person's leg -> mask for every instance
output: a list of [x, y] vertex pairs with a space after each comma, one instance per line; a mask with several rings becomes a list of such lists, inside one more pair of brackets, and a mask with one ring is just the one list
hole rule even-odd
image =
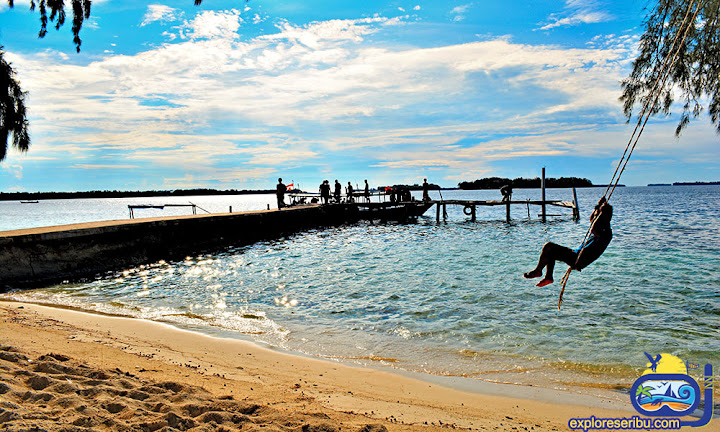
[[536, 268], [531, 271], [524, 274], [524, 278], [534, 278], [542, 276], [542, 269], [546, 267], [545, 277], [536, 285], [540, 287], [553, 283], [553, 273], [556, 260], [559, 260], [565, 262], [569, 265], [573, 265], [577, 256], [574, 251], [566, 247], [551, 242], [547, 242], [543, 248]]
[[556, 245], [552, 242], [548, 242], [543, 246], [538, 262], [537, 266], [529, 272], [523, 274], [525, 278], [536, 278], [542, 276], [542, 271], [552, 260], [552, 264], [554, 267], [554, 259], [551, 252]]

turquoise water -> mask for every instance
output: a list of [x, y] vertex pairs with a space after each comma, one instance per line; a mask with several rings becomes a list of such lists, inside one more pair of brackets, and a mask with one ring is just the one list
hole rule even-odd
[[[539, 289], [521, 275], [534, 267], [542, 245], [548, 240], [574, 247], [583, 239], [590, 209], [604, 189], [578, 189], [582, 220], [576, 224], [566, 208], [547, 211], [562, 215], [542, 224], [537, 218], [538, 208], [531, 208], [531, 220], [525, 207], [513, 206], [513, 223], [504, 223], [504, 208], [480, 208], [477, 222], [470, 222], [460, 208], [450, 209], [448, 221], [436, 223], [433, 208], [415, 224], [360, 224], [307, 232], [278, 240], [172, 262], [161, 262], [135, 268], [88, 283], [10, 294], [17, 299], [41, 301], [171, 322], [215, 335], [246, 337], [281, 348], [312, 355], [440, 374], [471, 376], [498, 381], [532, 383], [544, 377], [555, 383], [580, 379], [567, 371], [585, 371], [601, 382], [594, 374], [605, 373], [636, 378], [635, 368], [645, 367], [644, 353], [668, 352], [697, 363], [720, 363], [720, 186], [631, 188], [618, 189], [612, 199], [615, 210], [613, 221], [614, 239], [602, 258], [582, 272], [572, 272], [561, 311], [557, 311], [558, 283]], [[444, 199], [497, 199], [498, 191], [445, 191]], [[548, 199], [570, 199], [570, 190], [549, 190]], [[514, 199], [537, 198], [538, 190], [516, 190]], [[567, 266], [559, 262], [554, 273], [558, 282]]]

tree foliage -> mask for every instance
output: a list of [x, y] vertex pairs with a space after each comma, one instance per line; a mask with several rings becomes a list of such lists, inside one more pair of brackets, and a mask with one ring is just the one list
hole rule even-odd
[[[541, 187], [541, 179], [538, 177], [530, 179], [524, 178], [516, 178], [512, 180], [507, 178], [493, 177], [478, 179], [471, 182], [466, 181], [458, 183], [458, 187], [464, 190], [499, 189], [506, 185], [510, 185], [515, 188], [528, 189]], [[570, 177], [550, 178], [545, 178], [545, 187], [550, 188], [592, 187], [593, 183], [588, 179], [584, 178]]]
[[12, 136], [12, 146], [20, 151], [27, 151], [30, 144], [30, 139], [28, 131], [28, 122], [26, 116], [26, 109], [24, 101], [25, 94], [22, 90], [19, 83], [14, 77], [15, 73], [10, 64], [4, 58], [4, 52], [0, 45], [0, 162], [6, 157], [8, 139]]
[[624, 114], [630, 119], [637, 106], [644, 106], [651, 97], [655, 84], [661, 77], [664, 64], [670, 65], [676, 51], [677, 59], [669, 70], [669, 75], [665, 86], [659, 89], [659, 100], [652, 113], [669, 115], [674, 102], [679, 98], [683, 108], [676, 130], [676, 135], [680, 134], [692, 118], [697, 118], [705, 108], [704, 101], [709, 100], [707, 108], [716, 132], [720, 133], [720, 0], [658, 0], [644, 22], [645, 30], [640, 40], [639, 53], [633, 64], [633, 69], [629, 77], [622, 82], [623, 93], [620, 99], [624, 104]]
[[[39, 38], [43, 38], [47, 33], [48, 22], [54, 23], [55, 28], [59, 30], [64, 24], [66, 19], [65, 4], [65, 0], [30, 0], [30, 10], [33, 11], [37, 8], [39, 10], [41, 26], [40, 30], [38, 34]], [[73, 41], [76, 47], [78, 53], [82, 42], [79, 36], [84, 20], [90, 18], [92, 0], [70, 0], [70, 4], [72, 11], [72, 25]], [[8, 0], [9, 7], [14, 7], [14, 0]], [[193, 0], [196, 6], [201, 4], [203, 0]]]
[[[41, 26], [40, 30], [38, 34], [39, 38], [43, 38], [47, 33], [48, 22], [54, 23], [55, 28], [58, 29], [64, 25], [66, 19], [65, 4], [65, 0], [31, 0], [29, 9], [33, 11], [37, 8], [39, 10]], [[80, 51], [81, 40], [79, 34], [84, 20], [89, 18], [91, 9], [91, 0], [70, 0], [73, 17], [72, 27], [73, 37], [73, 41], [78, 52]], [[9, 7], [14, 7], [14, 0], [8, 0]]]

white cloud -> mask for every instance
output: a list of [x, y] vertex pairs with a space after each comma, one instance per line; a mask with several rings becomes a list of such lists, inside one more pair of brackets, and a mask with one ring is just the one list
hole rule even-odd
[[[168, 177], [169, 184], [177, 185], [212, 177], [214, 171], [235, 183], [239, 177], [218, 167], [231, 159], [245, 176], [266, 176], [276, 168], [313, 164], [332, 155], [349, 154], [374, 161], [373, 166], [387, 168], [406, 166], [433, 168], [448, 167], [462, 174], [483, 169], [483, 161], [514, 157], [607, 151], [605, 147], [582, 141], [583, 135], [594, 126], [593, 119], [568, 126], [555, 122], [558, 117], [576, 117], [587, 111], [618, 112], [617, 84], [631, 49], [619, 39], [603, 48], [573, 49], [518, 44], [502, 39], [430, 48], [376, 46], [366, 43], [366, 36], [387, 30], [390, 19], [381, 17], [317, 22], [302, 26], [279, 22], [277, 33], [242, 42], [235, 36], [240, 23], [237, 11], [204, 12], [182, 26], [186, 39], [133, 55], [112, 55], [84, 66], [73, 65], [52, 55], [19, 56], [9, 54], [29, 93], [34, 139], [33, 153], [66, 158], [71, 166], [88, 169], [106, 166], [105, 158], [119, 158], [124, 169], [148, 164], [182, 170], [183, 174]], [[458, 109], [478, 109], [466, 99], [480, 94], [495, 101], [475, 113], [483, 122], [450, 117], [423, 127], [414, 126], [418, 116]], [[537, 104], [522, 103], [507, 111], [499, 105], [504, 97], [521, 95]], [[464, 148], [455, 146], [460, 140], [477, 140]], [[479, 132], [517, 138], [479, 137]], [[538, 91], [551, 97], [533, 98]]]
[[237, 32], [243, 21], [241, 17], [241, 11], [235, 9], [231, 10], [218, 12], [212, 11], [205, 11], [198, 14], [193, 20], [184, 22], [180, 29], [180, 33], [183, 38], [195, 39], [234, 38], [238, 36]]
[[413, 10], [417, 10], [415, 11], [421, 10], [421, 6], [420, 5], [416, 5], [413, 9]]
[[203, 184], [217, 184], [217, 183], [234, 186], [251, 184], [255, 182], [266, 183], [268, 178], [278, 171], [274, 168], [256, 168], [238, 169], [234, 168], [232, 169], [214, 169], [201, 171], [191, 174], [188, 173], [181, 177], [170, 177], [164, 179], [163, 188], [172, 189], [195, 188]]
[[457, 6], [452, 9], [451, 8], [450, 14], [453, 15], [452, 20], [456, 22], [462, 21], [466, 18], [465, 14], [468, 10], [472, 4], [464, 4], [466, 5], [461, 5]]
[[553, 14], [548, 18], [551, 22], [538, 28], [541, 30], [547, 30], [558, 27], [567, 26], [574, 26], [582, 24], [589, 24], [603, 22], [611, 20], [612, 16], [608, 13], [598, 9], [602, 6], [596, 0], [566, 0], [564, 11], [559, 14]]
[[166, 23], [179, 20], [182, 16], [184, 12], [166, 5], [155, 4], [153, 5], [148, 5], [147, 10], [140, 25], [143, 26], [156, 22]]
[[165, 31], [161, 34], [161, 35], [167, 38], [168, 41], [174, 41], [177, 37], [177, 35], [176, 34]]
[[72, 166], [75, 168], [95, 170], [98, 169], [104, 170], [109, 169], [128, 169], [141, 168], [137, 165], [117, 164], [76, 164]]
[[18, 180], [22, 180], [23, 176], [23, 166], [18, 164], [9, 164], [5, 163], [5, 164], [0, 165], [0, 171], [6, 171], [14, 178]]
[[466, 12], [470, 6], [470, 4], [465, 4], [467, 5], [462, 5], [454, 7], [450, 12], [452, 14], [462, 14]]
[[261, 37], [260, 39], [273, 41], [284, 40], [294, 44], [298, 43], [307, 47], [315, 49], [319, 49], [330, 44], [349, 41], [357, 43], [363, 41], [364, 36], [380, 31], [374, 24], [388, 22], [388, 18], [375, 17], [352, 20], [332, 20], [320, 22], [314, 22], [305, 26], [295, 26], [286, 21], [279, 23], [276, 27], [281, 31], [278, 33]]

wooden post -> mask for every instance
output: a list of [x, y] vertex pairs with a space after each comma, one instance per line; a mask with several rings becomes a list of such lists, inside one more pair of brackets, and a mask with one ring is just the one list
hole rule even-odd
[[573, 205], [574, 203], [573, 214], [574, 218], [577, 222], [580, 218], [580, 214], [578, 201], [577, 197], [576, 188], [574, 187], [572, 188], [573, 194]]
[[511, 205], [510, 204], [510, 200], [506, 201], [506, 222], [508, 222], [509, 223], [511, 219], [511, 213], [510, 209]]
[[444, 202], [443, 204], [443, 220], [446, 220], [447, 218], [446, 204]]
[[232, 213], [232, 206], [229, 206], [229, 213]]
[[436, 204], [436, 221], [439, 222], [440, 220], [440, 211], [441, 203], [438, 201]]
[[546, 207], [545, 202], [546, 198], [545, 191], [545, 167], [543, 167], [541, 173], [541, 214], [542, 222], [546, 222]]
[[476, 206], [474, 205], [472, 205], [471, 210], [471, 221], [474, 222], [476, 221]]
[[527, 211], [528, 219], [530, 219], [529, 203], [529, 199], [527, 203], [526, 202], [527, 207]]

